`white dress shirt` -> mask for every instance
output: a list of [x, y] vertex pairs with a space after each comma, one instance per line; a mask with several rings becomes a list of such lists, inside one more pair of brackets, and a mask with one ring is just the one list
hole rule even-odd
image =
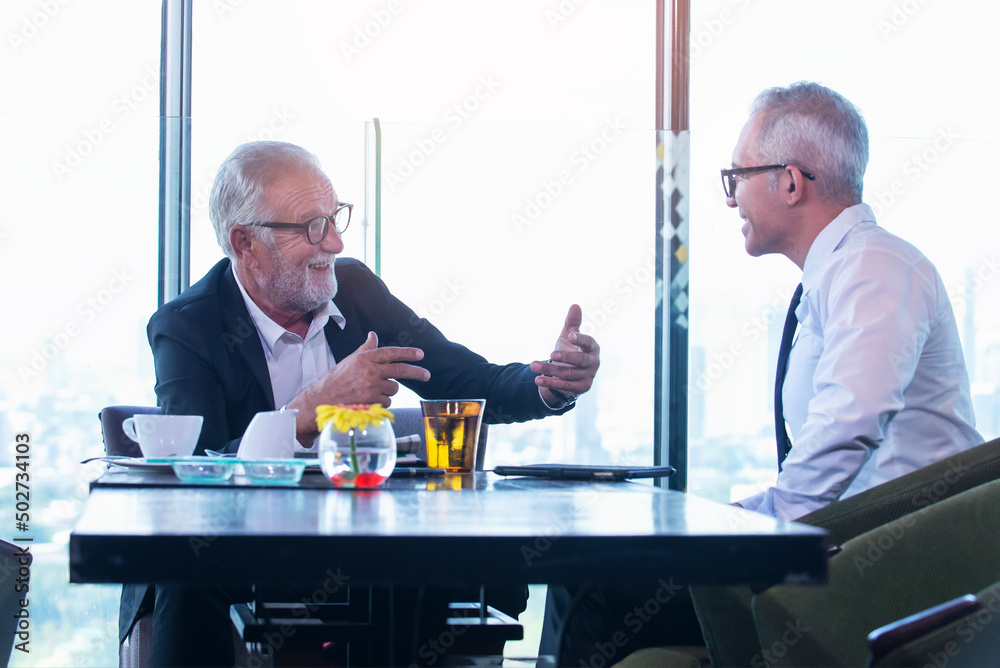
[[321, 378], [337, 364], [324, 334], [324, 327], [331, 318], [343, 330], [347, 321], [332, 300], [316, 308], [305, 337], [289, 332], [266, 315], [249, 296], [236, 273], [234, 265], [233, 273], [263, 347], [276, 408], [281, 408], [308, 387]]
[[793, 445], [775, 485], [764, 492], [737, 503], [743, 507], [790, 520], [984, 442], [976, 430], [968, 375], [954, 315], [945, 286], [932, 263], [912, 245], [879, 227], [869, 206], [861, 203], [845, 210], [818, 235], [807, 254], [802, 277], [803, 297], [795, 313], [799, 323], [783, 388], [783, 406]]

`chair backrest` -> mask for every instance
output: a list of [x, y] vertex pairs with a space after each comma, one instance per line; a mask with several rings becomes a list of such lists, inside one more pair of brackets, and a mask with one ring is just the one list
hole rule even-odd
[[122, 430], [122, 421], [137, 414], [162, 414], [161, 409], [157, 407], [120, 405], [112, 405], [104, 408], [98, 415], [101, 425], [106, 455], [120, 455], [136, 457], [142, 457], [141, 451], [138, 444], [127, 437]]
[[[971, 592], [978, 592], [994, 584], [1000, 571], [1000, 534], [994, 530], [1000, 523], [1000, 479], [963, 491], [844, 542], [842, 551], [829, 559], [829, 582], [824, 586], [778, 585], [754, 597], [753, 614], [761, 647], [768, 650], [781, 645], [781, 651], [763, 651], [762, 656], [770, 666], [863, 666], [868, 655], [867, 638], [871, 630]], [[988, 609], [985, 613], [991, 620], [996, 614]], [[941, 665], [952, 665], [950, 655]], [[927, 656], [917, 666], [933, 661]], [[797, 629], [794, 635], [787, 634], [791, 628]], [[997, 634], [996, 628], [985, 633]]]
[[13, 648], [21, 609], [20, 600], [29, 598], [28, 593], [19, 593], [15, 588], [20, 569], [31, 565], [32, 556], [13, 543], [0, 539], [0, 665], [7, 665]]
[[[1000, 479], [1000, 439], [995, 439], [852, 496], [836, 502], [798, 519], [802, 523], [814, 525], [829, 530], [831, 542], [836, 545], [935, 503], [990, 481]], [[691, 587], [692, 597], [713, 665], [749, 665], [762, 649], [751, 613], [752, 592], [749, 587], [696, 585]]]
[[[421, 444], [419, 455], [424, 459], [426, 451], [426, 446], [422, 413], [419, 407], [390, 408], [394, 416], [393, 428], [397, 437], [416, 435], [420, 437]], [[481, 426], [478, 442], [474, 470], [483, 470], [484, 465], [487, 441], [488, 425], [484, 422]]]

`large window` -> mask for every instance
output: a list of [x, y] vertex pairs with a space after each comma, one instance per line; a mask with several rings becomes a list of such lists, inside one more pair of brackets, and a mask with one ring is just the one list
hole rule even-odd
[[[193, 57], [192, 282], [221, 256], [207, 217], [207, 193], [219, 163], [238, 143], [257, 138], [295, 142], [318, 154], [341, 199], [357, 204], [345, 254], [375, 265], [375, 211], [365, 208], [366, 188], [374, 188], [375, 118], [380, 131], [381, 187], [380, 274], [395, 294], [451, 337], [499, 363], [547, 358], [571, 303], [582, 305], [586, 330], [601, 341], [603, 364], [595, 387], [567, 417], [490, 429], [487, 465], [528, 461], [649, 462], [653, 452], [653, 277], [655, 4], [651, 2], [538, 3], [534, 0], [497, 3], [439, 0], [335, 3], [313, 0], [246, 4], [221, 12], [216, 3], [195, 3]], [[536, 652], [543, 588], [532, 588], [525, 642], [508, 645], [508, 653], [526, 655]], [[417, 397], [404, 389], [393, 405], [416, 405]]]
[[[586, 327], [601, 341], [604, 362], [596, 386], [567, 417], [490, 430], [488, 461], [649, 461], [652, 456], [652, 389], [653, 217], [655, 176], [654, 91], [655, 5], [651, 2], [540, 5], [536, 2], [472, 3], [461, 1], [335, 3], [299, 0], [285, 3], [245, 3], [223, 12], [213, 3], [196, 4], [194, 16], [192, 282], [221, 256], [207, 218], [207, 193], [218, 164], [235, 145], [256, 137], [296, 142], [318, 154], [343, 200], [357, 203], [345, 254], [374, 263], [374, 250], [363, 224], [374, 225], [374, 212], [365, 209], [365, 189], [373, 180], [375, 117], [381, 132], [381, 275], [394, 293], [452, 337], [499, 363], [547, 358], [571, 303], [582, 304]], [[417, 398], [405, 392], [394, 404], [413, 404]]]
[[[567, 417], [490, 430], [489, 463], [549, 460], [648, 463], [653, 453], [653, 250], [655, 187], [655, 5], [654, 1], [284, 0], [194, 2], [191, 280], [196, 280], [221, 256], [206, 216], [209, 189], [220, 161], [240, 142], [271, 138], [299, 143], [318, 154], [343, 199], [357, 204], [346, 253], [375, 264], [374, 212], [364, 205], [374, 176], [374, 121], [379, 118], [381, 159], [380, 271], [392, 290], [446, 333], [500, 363], [546, 357], [570, 302], [583, 305], [586, 327], [603, 345], [598, 384]], [[14, 653], [13, 665], [114, 665], [119, 587], [67, 585], [66, 536], [99, 465], [78, 463], [102, 451], [96, 412], [111, 403], [152, 404], [153, 371], [143, 328], [156, 303], [160, 1], [79, 3], [9, 0], [4, 3], [0, 112], [0, 266], [5, 314], [0, 417], [7, 461], [0, 461], [4, 537], [33, 536], [31, 655]], [[989, 306], [998, 296], [997, 229], [985, 203], [1000, 166], [994, 81], [999, 63], [991, 37], [1000, 7], [980, 1], [864, 0], [829, 2], [698, 0], [691, 10], [691, 99], [689, 491], [725, 501], [751, 493], [774, 477], [770, 400], [778, 329], [798, 272], [784, 257], [747, 258], [735, 213], [724, 206], [717, 170], [728, 163], [749, 102], [764, 87], [812, 78], [840, 90], [863, 109], [872, 135], [872, 159], [864, 190], [884, 226], [915, 243], [936, 263], [953, 298], [972, 376], [980, 429], [987, 438], [1000, 434], [1000, 321]], [[24, 533], [13, 525], [13, 438], [22, 432], [31, 435], [32, 520]], [[519, 651], [531, 653], [536, 626]]]
[[[34, 556], [28, 595], [30, 619], [30, 653], [13, 651], [12, 665], [67, 666], [105, 666], [117, 664], [117, 611], [120, 586], [68, 586], [67, 536], [100, 464], [80, 465], [82, 459], [103, 453], [98, 410], [112, 403], [154, 404], [152, 362], [143, 329], [156, 303], [160, 3], [105, 0], [99, 8], [84, 4], [17, 0], [4, 3], [0, 66], [4, 87], [0, 107], [0, 283], [3, 287], [3, 363], [0, 367], [0, 431], [4, 443], [0, 463], [0, 534], [5, 538], [34, 538], [29, 547]], [[24, 531], [15, 526], [15, 462], [15, 434], [29, 434], [30, 518]]]

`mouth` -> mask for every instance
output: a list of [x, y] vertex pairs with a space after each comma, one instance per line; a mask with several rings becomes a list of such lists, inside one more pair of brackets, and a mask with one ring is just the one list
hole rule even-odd
[[323, 271], [332, 270], [335, 260], [331, 258], [332, 259], [310, 263], [307, 267], [311, 270], [318, 271]]

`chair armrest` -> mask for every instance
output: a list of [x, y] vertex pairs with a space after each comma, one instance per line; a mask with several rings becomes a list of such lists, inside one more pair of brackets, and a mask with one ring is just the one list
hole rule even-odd
[[876, 629], [870, 633], [867, 640], [872, 664], [890, 652], [931, 632], [955, 621], [970, 613], [978, 611], [983, 607], [976, 596], [969, 594], [927, 609]]

